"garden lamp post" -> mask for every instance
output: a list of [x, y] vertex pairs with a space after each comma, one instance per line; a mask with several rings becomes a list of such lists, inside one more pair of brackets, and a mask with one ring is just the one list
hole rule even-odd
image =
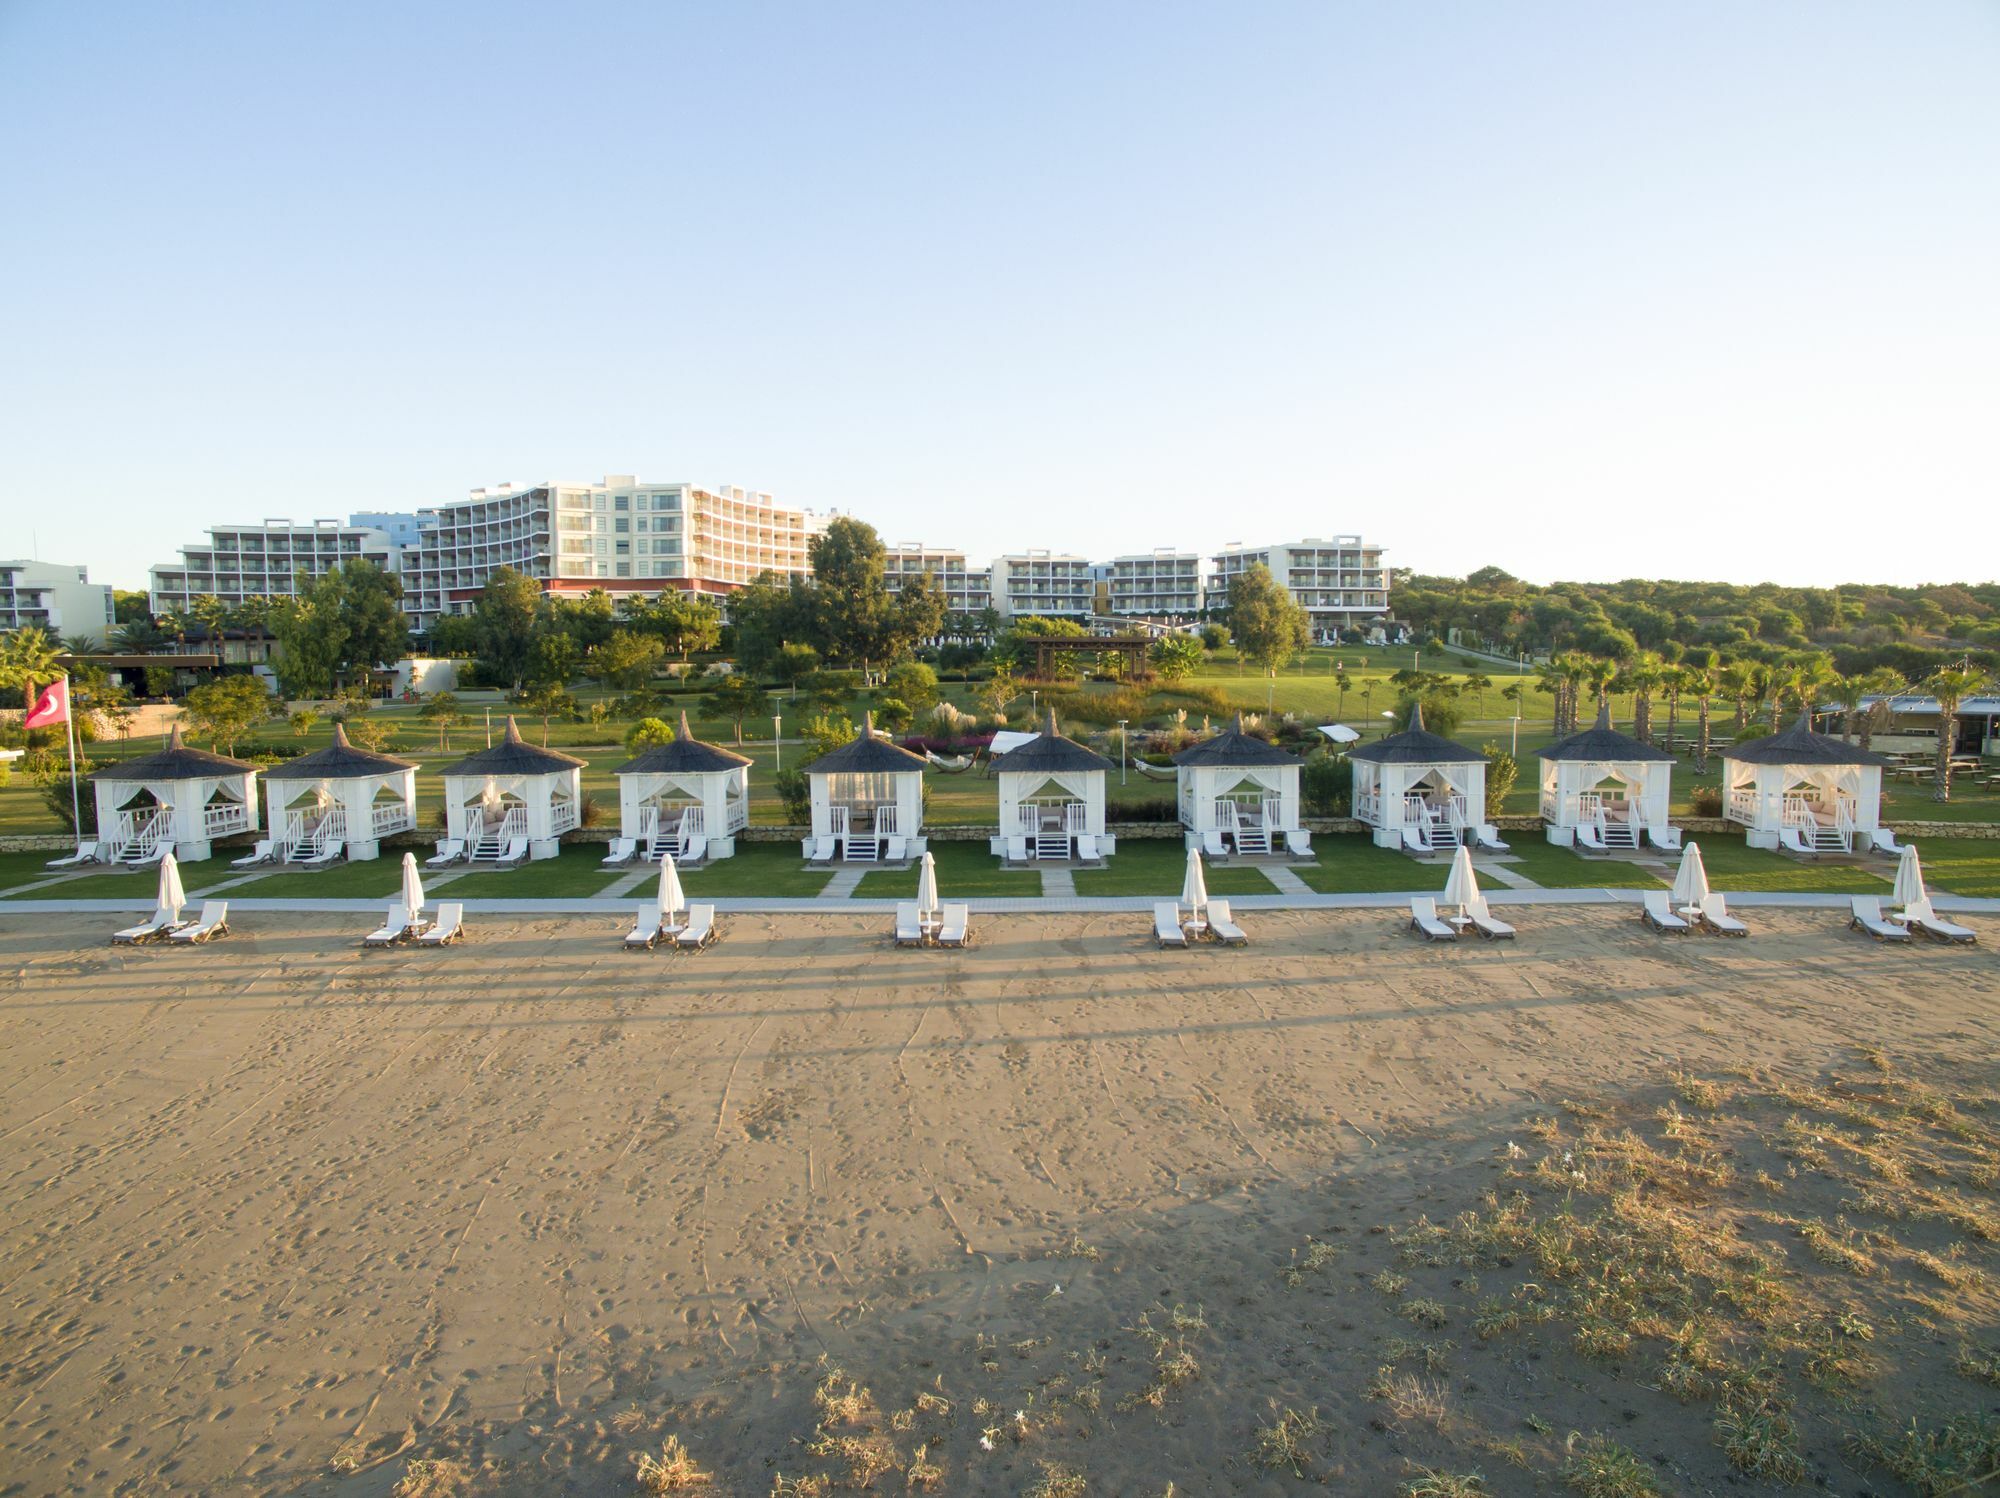
[[782, 770], [782, 753], [780, 732], [781, 728], [781, 719], [779, 715], [774, 714], [773, 719], [774, 734], [773, 738], [774, 752], [774, 773]]
[[1119, 720], [1121, 756], [1120, 760], [1121, 780], [1121, 786], [1126, 785], [1127, 737], [1127, 724], [1129, 720]]

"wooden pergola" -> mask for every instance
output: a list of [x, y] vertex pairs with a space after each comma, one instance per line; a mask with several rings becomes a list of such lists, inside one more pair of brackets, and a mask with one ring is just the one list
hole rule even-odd
[[1149, 675], [1148, 659], [1152, 640], [1146, 635], [1107, 636], [1044, 636], [1032, 637], [1022, 642], [1034, 650], [1032, 674], [1035, 679], [1049, 679], [1056, 655], [1118, 656], [1122, 661], [1124, 680], [1138, 679]]

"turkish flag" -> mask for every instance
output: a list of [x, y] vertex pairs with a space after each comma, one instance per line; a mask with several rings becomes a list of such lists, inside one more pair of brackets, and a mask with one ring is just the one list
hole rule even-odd
[[24, 727], [30, 729], [45, 727], [66, 723], [70, 716], [69, 688], [66, 676], [54, 682], [36, 697], [25, 718]]

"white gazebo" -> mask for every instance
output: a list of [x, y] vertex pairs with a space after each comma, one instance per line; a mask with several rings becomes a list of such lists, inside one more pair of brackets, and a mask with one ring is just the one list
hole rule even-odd
[[621, 835], [636, 842], [648, 864], [670, 852], [682, 866], [734, 855], [735, 833], [748, 824], [750, 758], [693, 738], [685, 711], [680, 716], [677, 736], [671, 743], [646, 749], [615, 772], [619, 786]]
[[923, 776], [927, 761], [876, 734], [870, 713], [859, 736], [804, 767], [810, 790], [811, 830], [802, 847], [810, 862], [906, 862], [922, 854]]
[[1407, 730], [1351, 749], [1348, 756], [1353, 765], [1352, 814], [1372, 829], [1375, 844], [1420, 855], [1452, 851], [1463, 843], [1504, 850], [1495, 828], [1484, 821], [1486, 760], [1481, 754], [1424, 729], [1420, 704], [1416, 704]]
[[1211, 857], [1291, 853], [1303, 856], [1310, 854], [1310, 835], [1301, 828], [1300, 761], [1294, 756], [1245, 731], [1240, 713], [1229, 728], [1174, 755], [1179, 813], [1186, 847], [1199, 847]]
[[344, 854], [351, 862], [378, 858], [381, 839], [416, 827], [415, 763], [352, 747], [341, 724], [335, 723], [332, 745], [265, 771], [263, 777], [273, 856], [281, 861], [326, 863]]
[[1882, 769], [1889, 763], [1882, 756], [1812, 730], [1809, 713], [1786, 732], [1730, 745], [1723, 752], [1724, 818], [1743, 825], [1748, 845], [1810, 855], [1851, 852], [1870, 848], [1879, 829]]
[[257, 830], [259, 824], [256, 789], [257, 766], [184, 745], [178, 723], [171, 730], [167, 747], [155, 753], [109, 766], [93, 778], [100, 858], [107, 862], [138, 864], [154, 862], [170, 850], [181, 863], [209, 859], [213, 840]]
[[999, 831], [990, 841], [991, 851], [1009, 864], [1041, 860], [1098, 860], [1115, 852], [1115, 839], [1105, 833], [1106, 776], [1112, 762], [1060, 733], [1051, 709], [1039, 734], [1001, 754], [994, 762], [999, 798]]
[[502, 742], [476, 752], [442, 772], [449, 839], [463, 842], [470, 862], [502, 862], [514, 840], [525, 839], [529, 858], [540, 860], [558, 856], [560, 835], [580, 825], [580, 777], [585, 761], [523, 741], [510, 715]]
[[1539, 808], [1550, 844], [1596, 851], [1640, 848], [1648, 839], [1659, 848], [1678, 848], [1681, 837], [1669, 824], [1673, 754], [1613, 729], [1607, 705], [1601, 705], [1596, 725], [1536, 751], [1542, 761]]

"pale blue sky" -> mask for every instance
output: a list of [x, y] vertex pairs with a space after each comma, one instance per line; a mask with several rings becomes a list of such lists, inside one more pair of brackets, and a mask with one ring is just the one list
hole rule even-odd
[[153, 3], [0, 0], [0, 555], [39, 551], [128, 586], [212, 521], [425, 506], [489, 482], [623, 473], [754, 487], [978, 554], [1043, 544], [1092, 554], [1365, 531], [1402, 566], [1458, 571], [1492, 561], [1535, 579], [1659, 574], [1814, 582], [2000, 574], [2000, 9], [1990, 3], [1067, 5]]

